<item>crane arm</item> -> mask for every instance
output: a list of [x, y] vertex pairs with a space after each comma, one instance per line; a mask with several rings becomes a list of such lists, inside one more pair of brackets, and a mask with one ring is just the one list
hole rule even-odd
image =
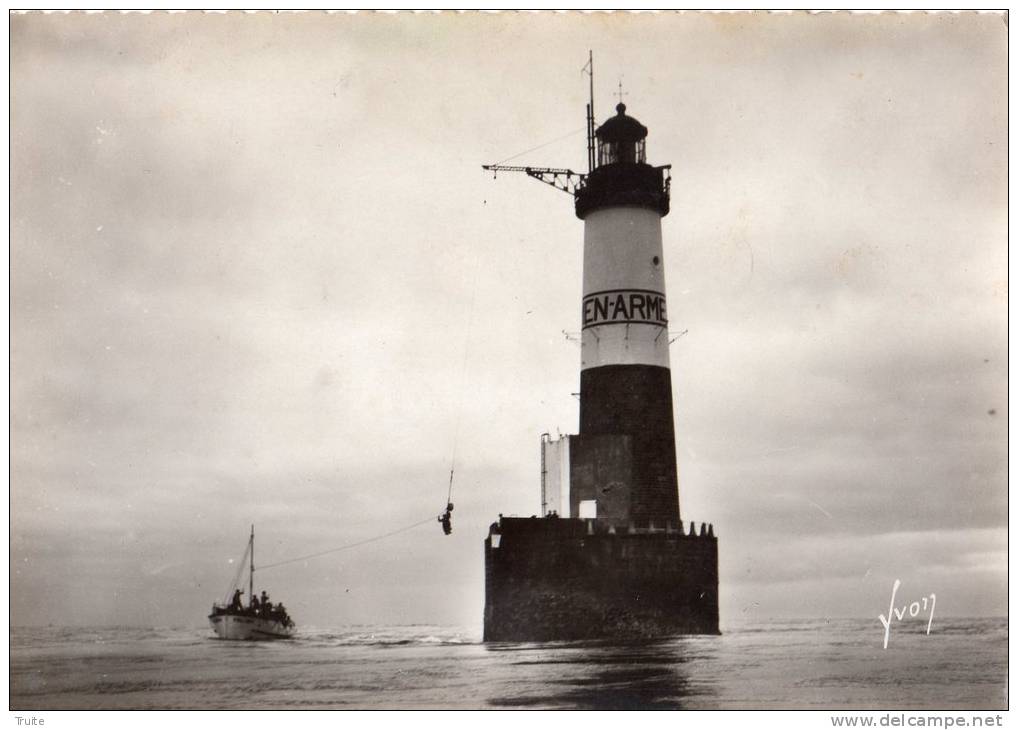
[[551, 186], [575, 196], [578, 190], [584, 186], [587, 175], [575, 172], [569, 169], [520, 166], [512, 166], [493, 164], [489, 165], [482, 165], [483, 169], [492, 171], [497, 176], [498, 171], [509, 172], [523, 172], [529, 176]]

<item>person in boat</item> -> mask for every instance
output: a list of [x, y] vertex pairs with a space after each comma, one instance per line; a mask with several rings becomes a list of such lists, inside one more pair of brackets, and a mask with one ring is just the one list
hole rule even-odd
[[257, 615], [260, 610], [260, 604], [259, 600], [257, 596], [252, 596], [251, 601], [251, 608], [253, 612]]
[[242, 589], [237, 589], [234, 593], [230, 604], [229, 609], [233, 611], [242, 611], [242, 602], [241, 597], [243, 593]]
[[450, 535], [452, 530], [451, 525], [451, 512], [453, 509], [453, 503], [449, 502], [444, 513], [436, 519], [442, 524], [443, 533], [446, 535]]
[[277, 620], [285, 626], [288, 627], [292, 627], [294, 625], [292, 620], [289, 616], [284, 606], [281, 603], [277, 605], [278, 615]]
[[261, 594], [261, 606], [263, 613], [267, 614], [271, 614], [273, 605], [269, 599], [268, 594], [263, 590]]

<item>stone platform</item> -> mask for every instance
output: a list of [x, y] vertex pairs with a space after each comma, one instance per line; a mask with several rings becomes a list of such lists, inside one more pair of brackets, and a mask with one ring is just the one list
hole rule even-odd
[[701, 524], [699, 532], [661, 529], [618, 529], [592, 519], [502, 517], [492, 525], [485, 543], [485, 588], [484, 641], [546, 641], [611, 638], [657, 638], [675, 635], [719, 634], [717, 544], [712, 528]]

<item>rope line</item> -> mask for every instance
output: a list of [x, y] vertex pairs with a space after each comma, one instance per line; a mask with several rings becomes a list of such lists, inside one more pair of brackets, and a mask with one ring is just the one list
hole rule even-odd
[[529, 153], [543, 148], [572, 136], [586, 129], [584, 128], [579, 128], [553, 140], [529, 149], [519, 153], [500, 161], [494, 164], [500, 165]]
[[256, 570], [261, 571], [271, 568], [303, 561], [342, 551], [384, 539], [410, 530], [425, 524], [433, 522], [437, 518], [433, 517], [381, 535], [320, 552], [261, 566]]
[[450, 474], [446, 504], [451, 503], [452, 489], [461, 427], [465, 384], [468, 366], [476, 300], [478, 272], [479, 266], [479, 257], [475, 249], [470, 302], [468, 309], [467, 324], [463, 347], [463, 357], [460, 371], [458, 400], [450, 467]]

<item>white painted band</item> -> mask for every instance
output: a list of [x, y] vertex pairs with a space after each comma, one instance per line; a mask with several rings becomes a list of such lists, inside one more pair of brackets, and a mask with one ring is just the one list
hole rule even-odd
[[581, 370], [608, 365], [630, 364], [635, 365], [654, 365], [669, 368], [669, 339], [667, 329], [657, 325], [631, 324], [627, 325], [607, 325], [591, 327], [583, 330], [581, 341]]
[[585, 218], [584, 251], [581, 369], [585, 369], [607, 365], [630, 364], [669, 366], [667, 318], [660, 214], [644, 208], [623, 206], [594, 211]]

